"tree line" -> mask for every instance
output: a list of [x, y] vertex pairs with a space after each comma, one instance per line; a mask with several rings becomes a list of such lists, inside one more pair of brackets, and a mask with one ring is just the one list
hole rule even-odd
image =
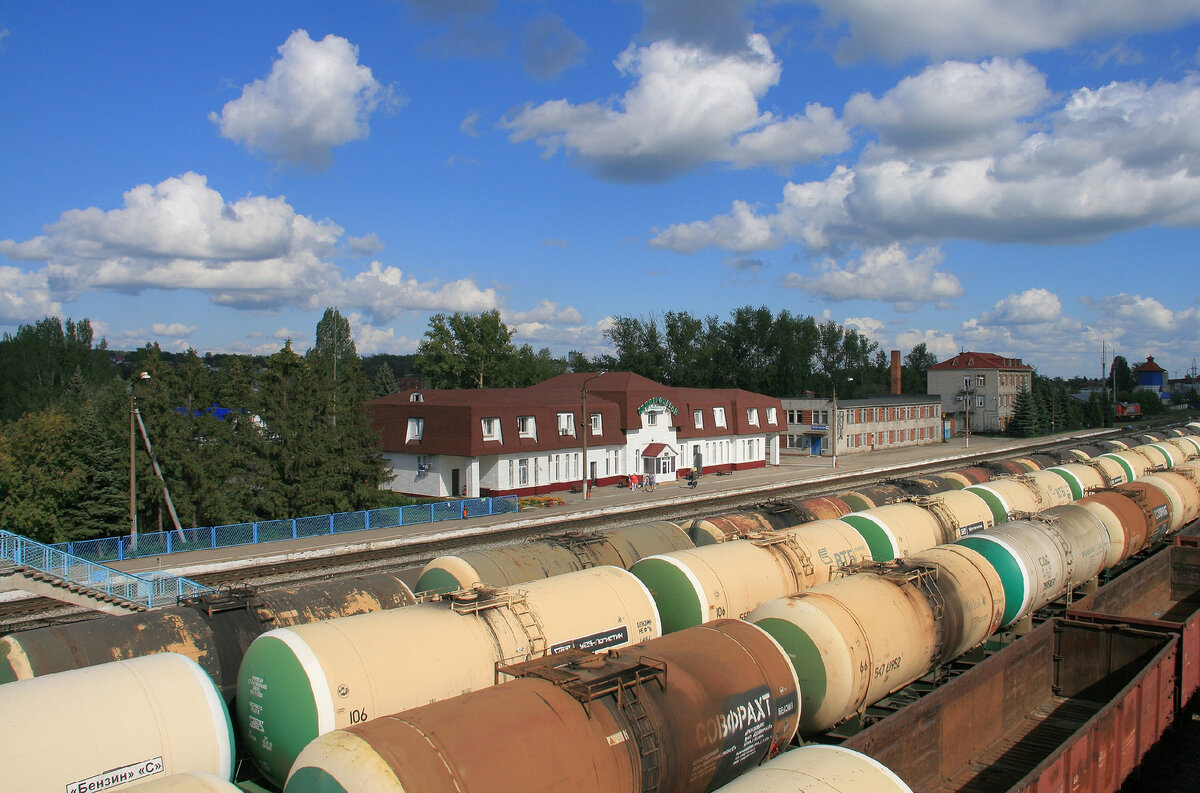
[[[513, 331], [506, 326], [497, 310], [474, 315], [458, 313], [434, 315], [417, 351], [414, 367], [429, 388], [525, 387], [568, 371], [629, 371], [669, 386], [704, 388], [738, 388], [781, 398], [802, 396], [808, 391], [827, 396], [835, 387], [843, 397], [889, 392], [890, 361], [878, 344], [852, 328], [783, 310], [773, 314], [769, 308], [747, 306], [733, 310], [728, 319], [673, 311], [649, 317], [615, 316], [603, 334], [615, 351], [590, 357], [576, 351], [555, 358], [546, 347], [536, 352], [527, 344], [519, 348], [512, 343]], [[919, 343], [902, 361], [902, 392], [925, 393], [927, 368], [938, 361]]]
[[137, 485], [135, 508], [141, 532], [172, 528], [162, 488], [130, 410], [135, 401], [181, 525], [191, 527], [365, 509], [395, 502], [380, 488], [387, 470], [363, 404], [374, 395], [344, 316], [329, 308], [317, 326], [314, 346], [303, 356], [292, 350], [291, 340], [270, 357], [165, 353], [154, 343], [126, 355], [95, 343], [89, 322], [48, 318], [4, 336], [0, 344], [0, 371], [4, 371], [0, 416], [0, 526], [46, 543], [118, 535], [129, 530], [129, 476], [131, 435]]
[[[1137, 389], [1137, 382], [1126, 359], [1115, 355], [1109, 375], [1103, 380], [1091, 380], [1081, 377], [1066, 379], [1045, 377], [1034, 373], [1031, 390], [1024, 390], [1018, 394], [1008, 432], [1019, 437], [1032, 437], [1070, 430], [1115, 426], [1115, 402], [1140, 404], [1142, 416], [1151, 418], [1167, 414], [1168, 408], [1155, 390]], [[1173, 403], [1195, 409], [1200, 408], [1200, 391], [1193, 386], [1176, 390], [1172, 395]], [[1085, 401], [1072, 395], [1086, 390], [1090, 393]]]

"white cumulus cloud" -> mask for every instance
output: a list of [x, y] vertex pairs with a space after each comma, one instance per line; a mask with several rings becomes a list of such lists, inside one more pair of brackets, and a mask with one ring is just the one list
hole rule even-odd
[[1043, 288], [1032, 288], [1017, 294], [1012, 294], [994, 304], [993, 309], [980, 316], [980, 323], [986, 325], [1026, 325], [1056, 322], [1062, 317], [1061, 303], [1057, 295]]
[[[12, 266], [0, 266], [0, 324], [26, 324], [36, 322], [44, 317], [61, 314], [62, 305], [51, 297], [44, 272], [31, 273]], [[4, 252], [4, 245], [12, 241], [0, 242], [0, 253]]]
[[386, 354], [410, 354], [416, 351], [419, 341], [407, 337], [403, 335], [397, 336], [394, 328], [383, 328], [372, 325], [359, 313], [353, 312], [347, 318], [357, 351], [361, 355]]
[[873, 57], [896, 61], [921, 54], [932, 58], [973, 57], [997, 54], [1013, 56], [1030, 52], [1057, 49], [1113, 35], [1125, 36], [1170, 28], [1200, 18], [1200, 9], [1193, 0], [1157, 0], [1143, 5], [1122, 0], [1075, 0], [1063, 3], [1047, 3], [1042, 0], [924, 0], [917, 4], [906, 0], [814, 0], [830, 26], [847, 33], [838, 46], [837, 55], [844, 61]]
[[1158, 299], [1125, 293], [1120, 293], [1098, 299], [1084, 298], [1084, 304], [1092, 308], [1108, 319], [1130, 324], [1136, 326], [1153, 328], [1159, 330], [1169, 330], [1176, 324], [1175, 312], [1165, 306]]
[[136, 292], [146, 289], [194, 289], [207, 293], [213, 302], [238, 307], [272, 308], [289, 305], [314, 308], [316, 295], [338, 283], [337, 270], [326, 261], [343, 230], [334, 224], [298, 215], [284, 199], [252, 196], [228, 204], [200, 175], [190, 172], [154, 185], [142, 184], [124, 193], [124, 208], [105, 211], [95, 207], [64, 212], [58, 221], [47, 226], [46, 234], [21, 243], [0, 241], [0, 253], [13, 258], [46, 262], [46, 280], [53, 294], [71, 300], [82, 292], [104, 290]]
[[560, 325], [578, 324], [584, 321], [582, 314], [573, 306], [562, 306], [557, 302], [544, 298], [533, 309], [523, 312], [517, 312], [507, 311], [503, 312], [504, 321], [511, 324], [542, 323]]
[[950, 358], [959, 352], [959, 346], [956, 342], [953, 334], [938, 330], [911, 328], [896, 334], [894, 338], [894, 346], [909, 353], [917, 344], [926, 344], [926, 350], [941, 360]]
[[650, 241], [650, 247], [667, 249], [682, 253], [691, 253], [706, 247], [717, 245], [735, 252], [751, 252], [779, 247], [783, 240], [772, 230], [770, 219], [756, 215], [750, 205], [741, 201], [734, 201], [731, 214], [716, 217], [711, 220], [674, 225], [656, 234]]
[[[123, 208], [70, 210], [44, 229], [47, 233], [23, 242], [0, 240], [0, 254], [22, 261], [45, 262], [45, 267], [31, 274], [11, 267], [0, 268], [0, 311], [23, 321], [59, 312], [59, 301], [72, 300], [86, 292], [190, 289], [205, 293], [213, 303], [240, 309], [275, 310], [284, 308], [315, 309], [323, 305], [341, 305], [386, 322], [408, 311], [484, 311], [502, 302], [495, 288], [482, 288], [467, 277], [445, 283], [408, 277], [398, 268], [372, 262], [368, 269], [350, 277], [333, 263], [343, 229], [329, 221], [317, 221], [297, 213], [283, 198], [251, 196], [229, 203], [198, 174], [187, 173], [153, 185], [139, 185], [125, 193]], [[379, 244], [375, 234], [366, 234], [354, 243], [367, 250]]]
[[639, 47], [630, 46], [618, 59], [615, 66], [635, 83], [622, 97], [611, 101], [574, 104], [562, 99], [526, 106], [509, 114], [501, 123], [514, 142], [537, 141], [549, 156], [563, 148], [586, 168], [609, 180], [635, 182], [660, 182], [711, 161], [731, 163], [741, 167], [764, 163], [777, 165], [808, 161], [846, 148], [850, 139], [829, 110], [811, 104], [804, 115], [782, 119], [759, 111], [758, 100], [778, 82], [781, 68], [764, 36], [751, 34], [745, 47], [736, 52], [720, 53], [666, 39]]
[[834, 301], [862, 299], [890, 302], [900, 310], [908, 310], [922, 302], [939, 302], [959, 297], [965, 291], [955, 275], [937, 270], [944, 257], [938, 249], [926, 249], [911, 257], [898, 243], [885, 247], [868, 249], [858, 258], [841, 265], [828, 260], [817, 265], [817, 275], [807, 276], [792, 272], [782, 280], [785, 286], [804, 290], [816, 297]]
[[[982, 155], [976, 147], [948, 146], [908, 158], [896, 146], [868, 153], [852, 167], [839, 165], [825, 180], [787, 184], [773, 214], [753, 214], [735, 201], [733, 213], [671, 226], [654, 237], [653, 245], [688, 252], [712, 245], [743, 254], [796, 241], [814, 252], [956, 238], [1003, 243], [1071, 244], [1096, 241], [1124, 231], [1156, 225], [1200, 226], [1200, 79], [1190, 75], [1175, 83], [1114, 83], [1099, 89], [1080, 89], [1040, 122], [1048, 131], [1032, 131], [1005, 150]], [[881, 119], [889, 116], [878, 102], [864, 106]], [[958, 141], [977, 140], [972, 133]], [[995, 118], [1011, 117], [1011, 109]]]
[[178, 322], [174, 323], [153, 323], [151, 329], [154, 334], [160, 336], [165, 336], [177, 338], [186, 338], [192, 335], [196, 329], [196, 325], [187, 325]]
[[421, 310], [476, 313], [498, 307], [499, 297], [493, 288], [481, 289], [473, 280], [462, 278], [444, 284], [434, 281], [423, 282], [406, 274], [399, 268], [372, 262], [369, 268], [341, 284], [333, 293], [338, 299], [329, 302], [359, 307], [368, 315], [372, 324], [385, 324], [407, 311]]
[[879, 98], [863, 93], [852, 96], [845, 106], [844, 118], [847, 123], [874, 128], [888, 151], [897, 151], [916, 156], [954, 157], [977, 156], [1010, 149], [1025, 136], [1019, 121], [1038, 111], [1050, 97], [1045, 75], [1024, 61], [1013, 62], [998, 58], [980, 63], [949, 61], [928, 67], [918, 75], [905, 78]]
[[369, 68], [358, 63], [358, 49], [344, 38], [331, 34], [315, 43], [305, 30], [295, 30], [278, 49], [280, 56], [273, 64], [269, 75], [244, 86], [241, 96], [225, 104], [221, 112], [209, 113], [209, 119], [218, 125], [221, 136], [262, 152], [269, 160], [321, 169], [329, 166], [333, 147], [368, 137], [370, 117], [382, 101], [391, 101], [390, 90], [377, 82]]

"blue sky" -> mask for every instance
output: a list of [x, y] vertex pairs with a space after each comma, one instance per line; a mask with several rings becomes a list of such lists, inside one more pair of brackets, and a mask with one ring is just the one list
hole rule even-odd
[[1200, 1], [1044, 3], [1040, 0], [617, 1], [366, 0], [353, 3], [0, 2], [0, 331], [50, 315], [89, 319], [112, 347], [133, 348], [154, 339], [170, 350], [274, 353], [288, 337], [305, 350], [326, 305], [350, 317], [360, 353], [412, 353], [434, 312], [500, 310], [521, 344], [595, 354], [606, 349], [603, 332], [612, 315], [650, 317], [681, 310], [724, 318], [744, 304], [834, 319], [904, 353], [922, 340], [941, 359], [967, 348], [1023, 358], [1047, 375], [1099, 374], [1102, 343], [1135, 363], [1152, 354], [1175, 377], [1200, 358]]

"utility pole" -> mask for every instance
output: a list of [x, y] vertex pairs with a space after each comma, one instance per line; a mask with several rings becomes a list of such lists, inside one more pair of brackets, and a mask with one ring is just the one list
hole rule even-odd
[[582, 441], [582, 490], [584, 500], [588, 500], [590, 496], [588, 461], [588, 437], [591, 427], [590, 417], [587, 410], [587, 384], [607, 373], [603, 371], [586, 379], [581, 386], [581, 407], [582, 419], [581, 423]]
[[138, 530], [137, 519], [136, 474], [136, 429], [140, 419], [138, 415], [134, 387], [135, 383], [151, 379], [149, 373], [143, 371], [133, 378], [127, 388], [130, 398], [129, 441], [129, 505], [130, 527], [130, 551], [136, 551]]
[[[831, 435], [832, 467], [837, 468], [837, 442], [840, 425], [837, 401], [836, 380], [832, 380], [832, 398]], [[848, 378], [848, 382], [853, 382], [855, 378]]]

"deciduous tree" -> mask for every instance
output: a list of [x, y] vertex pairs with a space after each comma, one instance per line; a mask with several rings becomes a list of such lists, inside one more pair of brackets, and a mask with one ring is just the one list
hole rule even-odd
[[507, 370], [515, 351], [511, 340], [514, 332], [504, 324], [497, 309], [478, 314], [455, 313], [434, 315], [418, 347], [415, 365], [419, 374], [428, 382], [430, 388], [479, 388], [504, 386], [509, 374]]

